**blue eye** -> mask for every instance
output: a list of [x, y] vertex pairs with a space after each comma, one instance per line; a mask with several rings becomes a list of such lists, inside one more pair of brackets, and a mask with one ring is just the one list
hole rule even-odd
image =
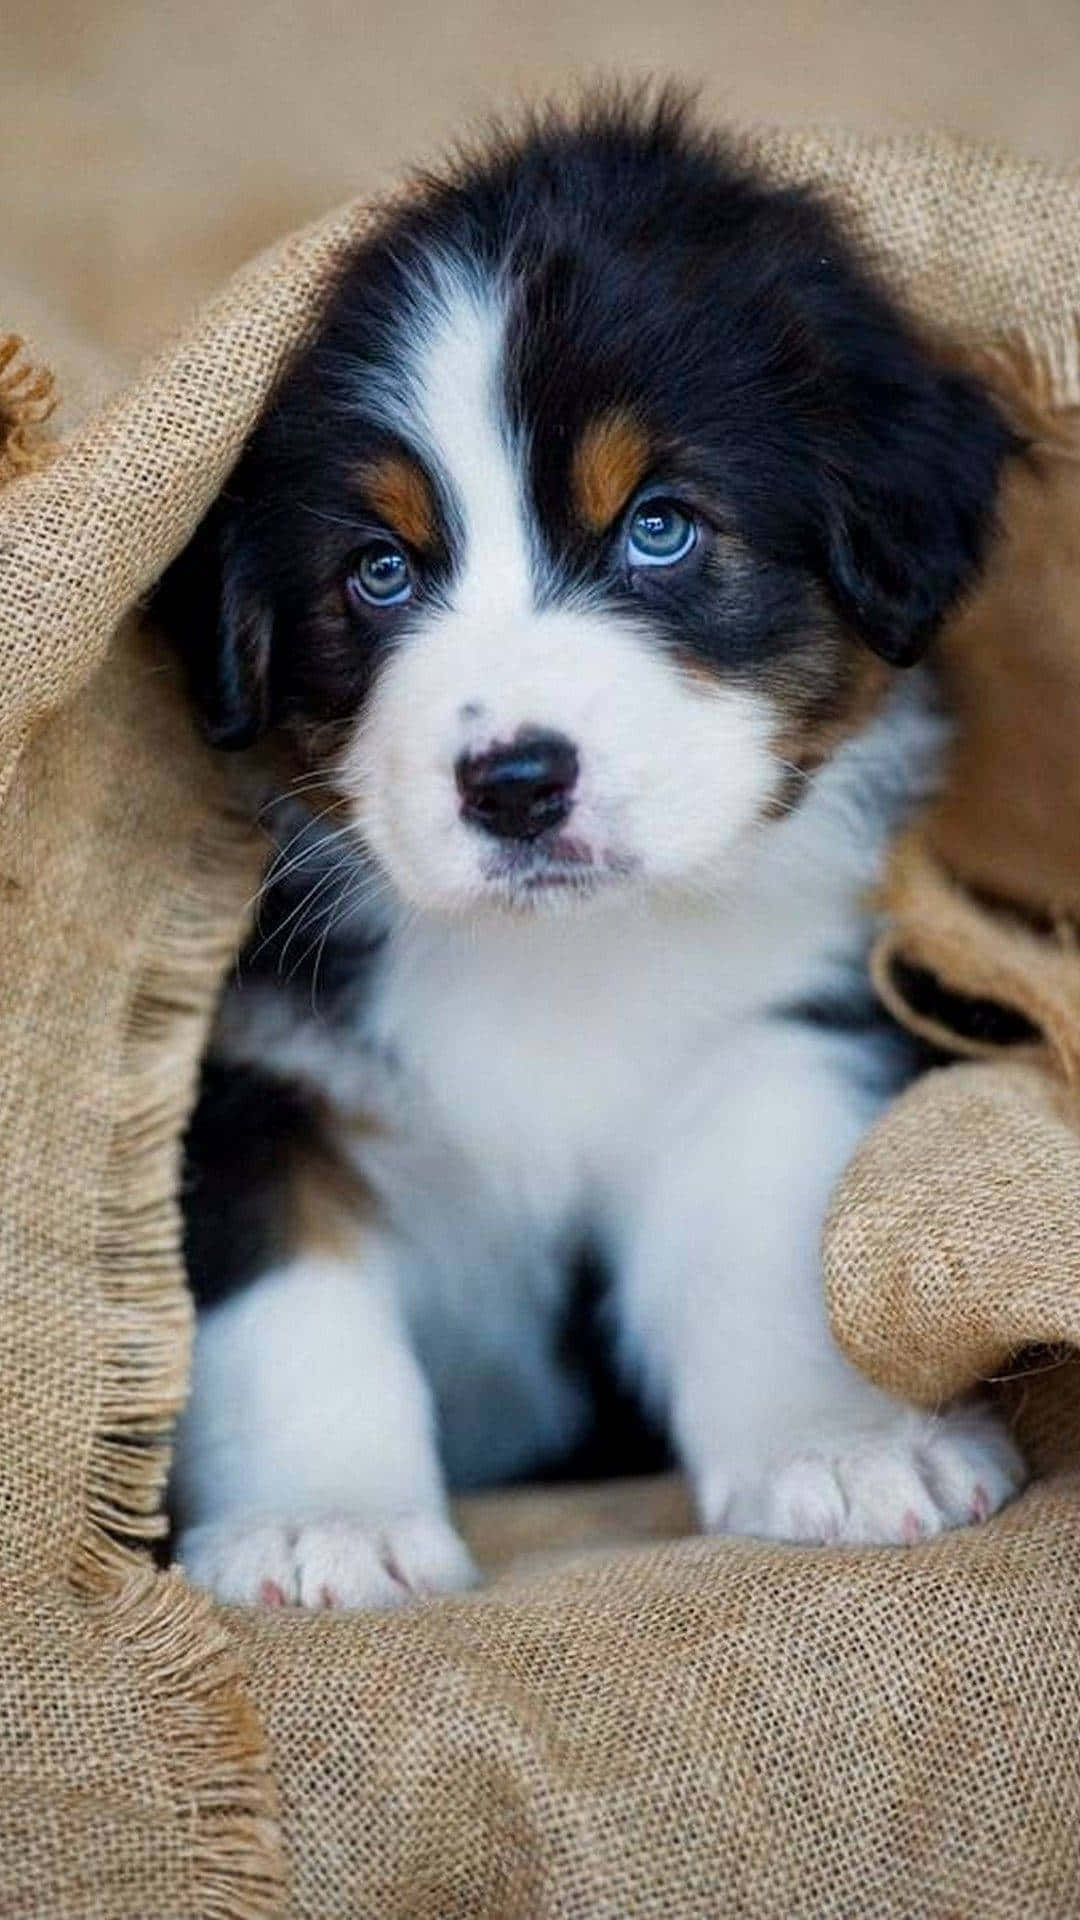
[[401, 549], [388, 540], [378, 539], [370, 542], [354, 559], [347, 577], [346, 588], [349, 598], [382, 608], [402, 604], [411, 597], [413, 584], [409, 562]]
[[698, 530], [696, 521], [675, 502], [662, 499], [651, 499], [640, 503], [631, 516], [627, 535], [626, 554], [627, 564], [632, 568], [671, 566], [686, 557], [697, 544]]

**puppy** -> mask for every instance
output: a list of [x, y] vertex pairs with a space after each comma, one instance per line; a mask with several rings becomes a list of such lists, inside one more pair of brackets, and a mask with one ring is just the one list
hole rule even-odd
[[193, 1578], [229, 1600], [368, 1606], [468, 1584], [473, 1568], [448, 1516], [446, 1492], [548, 1468], [582, 1442], [593, 1414], [588, 1373], [564, 1328], [582, 1256], [601, 1274], [596, 1319], [616, 1379], [664, 1430], [692, 1481], [703, 1528], [795, 1541], [911, 1542], [990, 1513], [1021, 1484], [1020, 1459], [990, 1412], [974, 1404], [930, 1414], [899, 1405], [852, 1370], [829, 1336], [819, 1260], [823, 1216], [858, 1141], [913, 1069], [908, 1045], [875, 1011], [865, 973], [870, 894], [887, 840], [934, 781], [944, 734], [931, 677], [917, 662], [982, 557], [1010, 432], [976, 383], [935, 365], [815, 196], [763, 185], [667, 97], [538, 120], [419, 186], [344, 265], [315, 337], [289, 371], [220, 501], [160, 590], [161, 618], [182, 640], [210, 739], [240, 748], [272, 728], [287, 767], [270, 814], [280, 843], [255, 932], [223, 999], [190, 1140], [185, 1197], [189, 1267], [200, 1308], [192, 1392], [175, 1454], [180, 1558]]

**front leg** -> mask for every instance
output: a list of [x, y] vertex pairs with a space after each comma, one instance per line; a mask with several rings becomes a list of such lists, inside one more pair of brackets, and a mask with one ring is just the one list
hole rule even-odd
[[191, 1398], [177, 1436], [173, 1494], [181, 1526], [176, 1555], [191, 1579], [228, 1601], [319, 1606], [393, 1606], [417, 1595], [467, 1586], [475, 1578], [470, 1559], [448, 1518], [436, 1443], [430, 1390], [409, 1341], [400, 1310], [395, 1247], [390, 1237], [370, 1229], [358, 1236], [355, 1254], [301, 1251], [198, 1318]]
[[910, 1543], [948, 1527], [983, 1518], [1016, 1491], [1024, 1477], [1019, 1455], [995, 1415], [973, 1403], [934, 1414], [909, 1408], [876, 1388], [845, 1360], [828, 1328], [819, 1252], [825, 1214], [836, 1182], [894, 1084], [872, 1040], [779, 1019], [757, 1022], [702, 1076], [653, 1165], [624, 1250], [618, 1302], [626, 1352], [655, 1408], [665, 1417], [693, 1484], [705, 1528], [790, 1540]]

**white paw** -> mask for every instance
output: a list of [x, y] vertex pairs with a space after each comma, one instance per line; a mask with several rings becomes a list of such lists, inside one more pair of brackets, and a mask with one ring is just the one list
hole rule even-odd
[[228, 1602], [274, 1606], [293, 1604], [314, 1608], [393, 1608], [424, 1596], [465, 1588], [475, 1583], [477, 1575], [467, 1550], [447, 1520], [439, 1514], [419, 1513], [376, 1521], [354, 1517], [234, 1517], [193, 1526], [180, 1535], [175, 1556], [190, 1580]]
[[983, 1406], [964, 1406], [936, 1416], [911, 1410], [877, 1433], [832, 1435], [772, 1460], [754, 1474], [733, 1474], [720, 1469], [704, 1476], [698, 1486], [699, 1507], [706, 1529], [790, 1541], [861, 1544], [914, 1544], [947, 1529], [986, 1519], [1019, 1490], [1027, 1475], [1021, 1456], [999, 1420]]

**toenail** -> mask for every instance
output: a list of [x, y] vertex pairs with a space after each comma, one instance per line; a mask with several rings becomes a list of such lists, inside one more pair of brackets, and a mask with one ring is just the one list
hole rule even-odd
[[384, 1568], [391, 1579], [405, 1591], [411, 1593], [413, 1588], [410, 1582], [397, 1562], [391, 1550], [384, 1546], [381, 1556]]

